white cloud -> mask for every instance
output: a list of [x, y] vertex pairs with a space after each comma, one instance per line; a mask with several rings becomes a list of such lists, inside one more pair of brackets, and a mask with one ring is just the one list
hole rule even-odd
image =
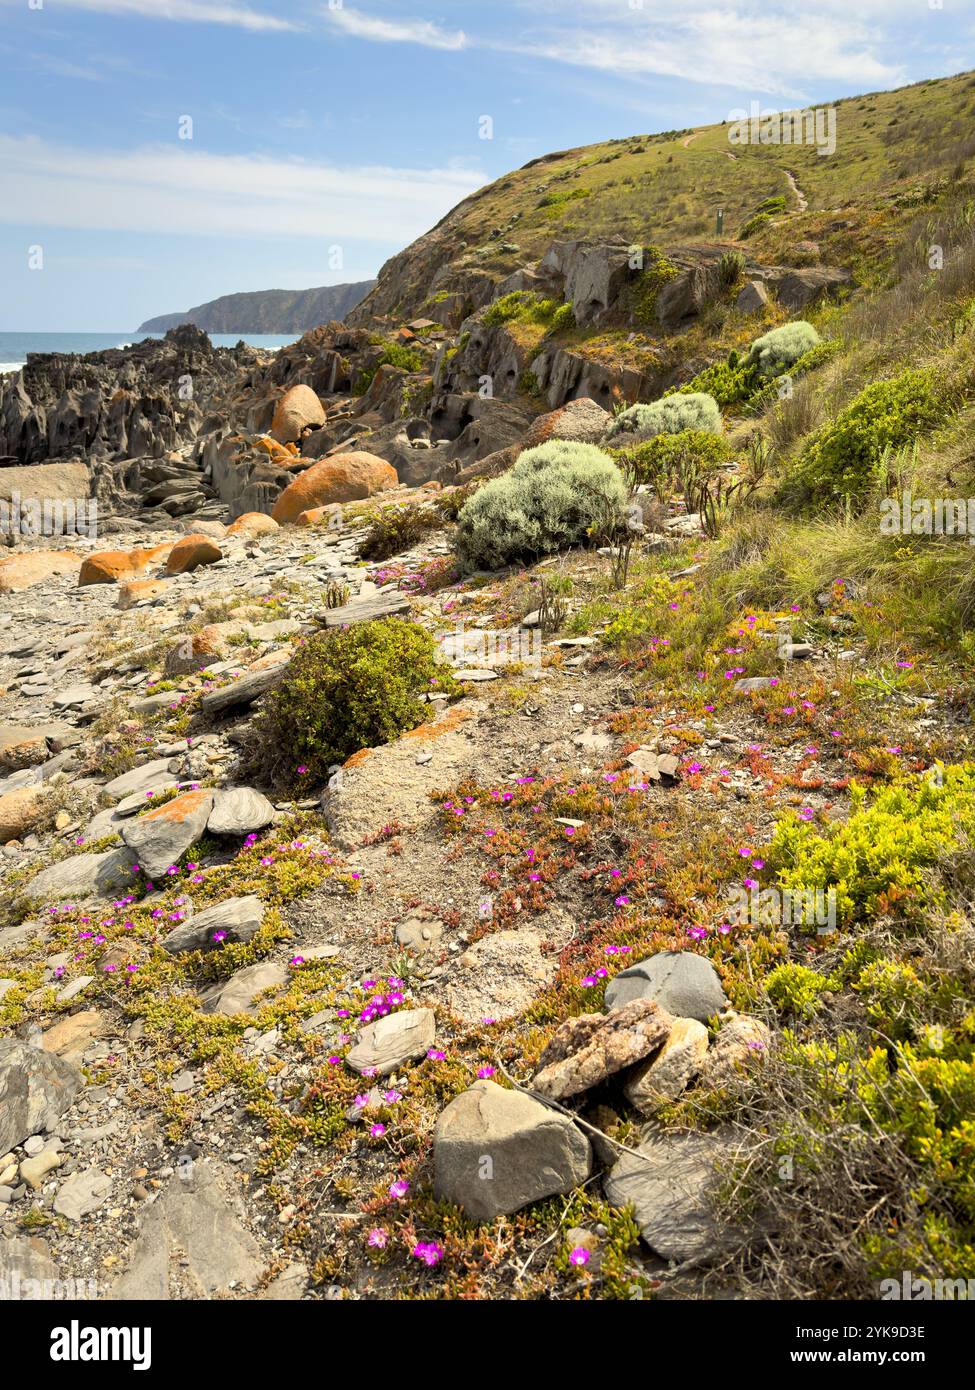
[[88, 150], [53, 144], [36, 137], [0, 136], [0, 186], [4, 186], [0, 223], [28, 227], [32, 235], [47, 227], [125, 231], [170, 235], [292, 239], [315, 238], [325, 245], [356, 241], [408, 244], [485, 181], [483, 174], [466, 166], [425, 170], [367, 166], [352, 168], [250, 155], [219, 155], [184, 147], [154, 146], [132, 151]]
[[235, 0], [51, 0], [52, 8], [75, 9], [125, 17], [139, 17], [178, 22], [193, 22], [232, 26], [254, 31], [290, 31], [299, 27], [295, 23], [253, 10]]
[[388, 20], [369, 16], [359, 11], [343, 7], [326, 10], [327, 15], [337, 28], [355, 37], [378, 42], [415, 44], [441, 50], [460, 50], [468, 47], [468, 40], [463, 31], [447, 31], [427, 20], [411, 19]]

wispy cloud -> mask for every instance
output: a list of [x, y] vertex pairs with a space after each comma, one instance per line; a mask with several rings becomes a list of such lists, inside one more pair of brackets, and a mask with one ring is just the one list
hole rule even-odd
[[368, 166], [346, 168], [296, 159], [280, 160], [254, 155], [219, 155], [184, 147], [153, 146], [131, 151], [84, 150], [35, 138], [0, 136], [0, 183], [6, 193], [0, 205], [0, 223], [38, 229], [53, 227], [245, 238], [315, 238], [324, 244], [358, 241], [406, 244], [436, 222], [459, 201], [486, 181], [481, 173], [468, 167], [417, 169]]
[[292, 31], [301, 27], [296, 23], [254, 10], [233, 0], [56, 0], [57, 8], [176, 22], [189, 22], [232, 26], [253, 31]]
[[369, 16], [360, 11], [343, 7], [335, 9], [328, 9], [325, 13], [335, 26], [344, 32], [355, 37], [378, 42], [414, 44], [441, 50], [460, 50], [468, 47], [468, 39], [463, 31], [448, 31], [430, 21], [410, 18], [391, 20]]

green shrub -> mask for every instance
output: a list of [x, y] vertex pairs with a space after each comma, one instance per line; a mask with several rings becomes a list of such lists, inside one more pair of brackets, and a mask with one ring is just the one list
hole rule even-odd
[[771, 224], [772, 219], [768, 212], [762, 212], [756, 214], [749, 218], [739, 231], [738, 240], [747, 240], [758, 231]]
[[513, 291], [493, 302], [483, 315], [483, 324], [488, 327], [504, 325], [510, 322], [520, 322], [533, 323], [554, 328], [557, 322], [560, 328], [571, 326], [569, 320], [574, 321], [571, 304], [563, 304], [554, 299], [545, 299], [529, 291]]
[[359, 546], [359, 555], [366, 560], [381, 560], [405, 551], [423, 539], [430, 531], [442, 529], [444, 522], [442, 514], [428, 507], [385, 505], [367, 516], [368, 528]]
[[859, 393], [832, 423], [820, 430], [803, 454], [788, 484], [805, 496], [860, 501], [869, 493], [876, 479], [876, 469], [885, 449], [899, 449], [909, 445], [921, 434], [936, 427], [947, 417], [949, 407], [945, 388], [934, 369], [911, 369], [887, 380], [874, 383]]
[[423, 363], [423, 357], [419, 351], [402, 344], [391, 342], [385, 344], [378, 365], [390, 365], [408, 372], [416, 372], [422, 369]]
[[689, 429], [721, 434], [723, 426], [720, 410], [714, 398], [706, 393], [678, 393], [649, 404], [637, 404], [624, 411], [613, 420], [605, 435], [606, 442], [621, 435], [633, 436], [639, 439], [648, 439], [663, 434], [676, 434]]
[[798, 1018], [811, 1018], [822, 1005], [821, 995], [831, 988], [829, 980], [810, 968], [797, 964], [786, 963], [775, 968], [765, 978], [764, 987], [771, 1002], [780, 1013]]
[[798, 320], [776, 328], [758, 338], [751, 344], [746, 362], [757, 366], [759, 375], [766, 380], [781, 374], [820, 344], [821, 340], [815, 328], [806, 321]]
[[623, 300], [623, 306], [636, 324], [646, 327], [654, 326], [657, 297], [661, 288], [680, 273], [679, 267], [654, 246], [643, 247], [643, 268], [628, 288]]
[[791, 815], [777, 824], [768, 854], [770, 866], [777, 871], [779, 886], [789, 889], [835, 891], [837, 922], [840, 926], [889, 914], [918, 915], [945, 896], [936, 870], [955, 854], [971, 845], [975, 827], [975, 762], [946, 766], [940, 787], [930, 778], [882, 789], [868, 806], [864, 788], [851, 784], [852, 811], [846, 822], [823, 831]]
[[280, 684], [270, 693], [253, 723], [246, 755], [251, 768], [279, 785], [307, 787], [324, 781], [331, 765], [342, 763], [360, 749], [384, 744], [424, 722], [433, 707], [417, 698], [435, 686], [438, 692], [454, 693], [457, 687], [449, 667], [439, 660], [436, 643], [426, 630], [399, 618], [385, 618], [310, 637], [294, 654]]
[[785, 195], [774, 195], [765, 199], [756, 209], [757, 214], [765, 213], [769, 214], [785, 211], [787, 206], [787, 200]]
[[456, 545], [459, 558], [466, 567], [496, 569], [513, 562], [551, 553], [583, 541], [592, 528], [622, 522], [629, 495], [622, 474], [609, 456], [593, 445], [564, 441], [551, 441], [523, 452], [508, 473], [485, 484], [459, 512]]
[[680, 387], [672, 388], [668, 395], [690, 395], [702, 393], [712, 396], [720, 407], [730, 407], [748, 400], [758, 384], [758, 373], [754, 364], [746, 365], [733, 351], [726, 360], [716, 363], [702, 371], [689, 382]]
[[676, 478], [683, 467], [692, 462], [707, 470], [729, 460], [734, 452], [723, 436], [696, 429], [687, 429], [675, 434], [662, 434], [642, 442], [610, 451], [612, 457], [637, 484], [650, 484], [659, 490]]
[[735, 251], [731, 251], [723, 254], [720, 260], [718, 269], [719, 281], [723, 289], [728, 290], [736, 285], [744, 271], [746, 263], [746, 259], [743, 253]]

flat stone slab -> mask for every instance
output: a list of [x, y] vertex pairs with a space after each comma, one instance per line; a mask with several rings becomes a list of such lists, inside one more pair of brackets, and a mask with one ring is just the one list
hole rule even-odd
[[723, 1132], [703, 1133], [694, 1132], [679, 1134], [660, 1133], [645, 1139], [635, 1154], [622, 1154], [604, 1181], [606, 1198], [613, 1206], [620, 1208], [631, 1204], [644, 1241], [663, 1259], [680, 1262], [707, 1259], [739, 1244], [743, 1232], [724, 1221], [711, 1203], [721, 1178], [719, 1163], [729, 1164], [735, 1152], [735, 1142]]
[[400, 1066], [425, 1054], [435, 1041], [435, 1016], [432, 1010], [424, 1008], [393, 1013], [364, 1028], [357, 1043], [347, 1055], [346, 1060], [349, 1066], [360, 1073], [375, 1067], [381, 1075], [389, 1074]]

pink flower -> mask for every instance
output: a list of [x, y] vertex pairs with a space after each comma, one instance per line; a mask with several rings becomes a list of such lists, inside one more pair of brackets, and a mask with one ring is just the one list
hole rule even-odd
[[390, 1196], [397, 1199], [401, 1199], [405, 1197], [409, 1191], [410, 1184], [404, 1180], [397, 1180], [390, 1185], [389, 1192]]
[[488, 1079], [495, 1074], [495, 1069], [489, 1065], [485, 1065], [478, 1069], [477, 1074], [478, 1079]]
[[367, 1243], [370, 1247], [382, 1250], [385, 1249], [388, 1242], [388, 1234], [383, 1228], [372, 1228], [368, 1234]]
[[421, 1243], [416, 1244], [412, 1252], [413, 1257], [423, 1262], [429, 1267], [434, 1267], [444, 1258], [444, 1249], [435, 1242]]
[[375, 1123], [370, 1128], [370, 1135], [375, 1138], [382, 1137], [386, 1131], [386, 1126], [381, 1123]]
[[569, 1253], [569, 1262], [574, 1266], [581, 1267], [586, 1265], [589, 1261], [592, 1253], [584, 1247], [576, 1247]]

